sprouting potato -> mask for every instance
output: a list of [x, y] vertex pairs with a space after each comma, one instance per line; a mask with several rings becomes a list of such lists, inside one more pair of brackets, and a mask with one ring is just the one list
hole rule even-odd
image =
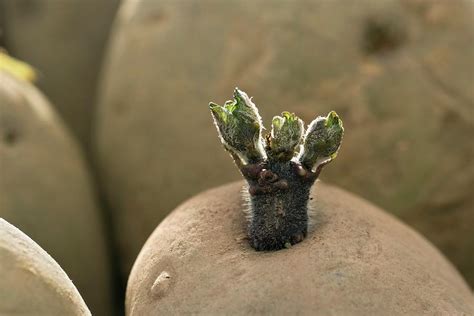
[[[312, 223], [305, 239], [289, 248], [276, 251], [257, 251], [249, 244], [246, 227], [248, 223], [243, 210], [241, 193], [244, 182], [238, 182], [206, 191], [183, 203], [158, 226], [142, 249], [133, 267], [128, 283], [126, 299], [126, 311], [128, 316], [149, 315], [353, 315], [419, 315], [424, 314], [469, 315], [474, 313], [474, 299], [468, 286], [452, 265], [426, 240], [410, 228], [366, 201], [335, 187], [318, 182], [312, 189], [308, 206]], [[337, 168], [337, 161], [331, 168]]]

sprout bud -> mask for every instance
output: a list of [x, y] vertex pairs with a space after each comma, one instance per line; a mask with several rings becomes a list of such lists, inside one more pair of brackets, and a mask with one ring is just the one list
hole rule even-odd
[[236, 88], [234, 92], [234, 99], [226, 102], [223, 106], [211, 102], [209, 106], [222, 143], [226, 149], [230, 152], [233, 157], [237, 156], [242, 164], [255, 163], [264, 160], [266, 156], [263, 146], [261, 132], [263, 128], [261, 118], [256, 107], [246, 93]]
[[312, 121], [308, 128], [305, 137], [304, 147], [299, 159], [302, 165], [312, 170], [316, 168], [323, 163], [325, 164], [333, 160], [336, 156], [342, 141], [344, 130], [342, 122], [335, 111], [331, 111], [327, 117], [319, 117]]
[[283, 111], [282, 116], [275, 116], [272, 121], [272, 129], [270, 138], [268, 140], [268, 144], [269, 150], [266, 150], [271, 158], [281, 161], [286, 161], [291, 160], [295, 153], [295, 152], [299, 150], [299, 146], [303, 139], [304, 127], [303, 121], [297, 117], [294, 113], [284, 112]]

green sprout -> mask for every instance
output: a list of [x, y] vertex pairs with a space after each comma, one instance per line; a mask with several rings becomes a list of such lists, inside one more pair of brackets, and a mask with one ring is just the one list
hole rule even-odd
[[233, 156], [237, 156], [243, 164], [258, 162], [266, 158], [266, 155], [263, 147], [262, 134], [263, 125], [258, 110], [246, 93], [236, 88], [234, 91], [234, 100], [228, 101], [222, 106], [212, 102], [209, 104], [211, 112], [221, 140], [224, 146]]
[[268, 139], [268, 145], [269, 149], [268, 154], [276, 159], [285, 161], [291, 159], [297, 151], [303, 139], [304, 127], [304, 122], [293, 113], [283, 112], [281, 116], [275, 116], [272, 121], [272, 128], [270, 137]]
[[318, 117], [309, 125], [305, 137], [304, 147], [299, 159], [302, 164], [309, 169], [313, 169], [322, 163], [326, 164], [328, 162], [332, 160], [336, 157], [342, 141], [344, 130], [342, 121], [338, 116], [335, 111], [331, 111], [327, 117]]

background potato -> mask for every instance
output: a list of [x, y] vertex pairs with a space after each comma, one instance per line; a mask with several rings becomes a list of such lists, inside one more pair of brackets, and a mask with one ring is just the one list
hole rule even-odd
[[3, 23], [3, 33], [0, 37], [0, 47], [2, 36], [6, 48], [11, 54], [18, 58], [26, 61], [36, 68], [39, 74], [38, 83], [39, 88], [46, 94], [82, 145], [88, 147], [90, 143], [92, 120], [94, 109], [98, 77], [104, 51], [112, 22], [120, 0], [0, 0], [0, 29]]
[[111, 269], [105, 233], [102, 221], [102, 215], [95, 199], [94, 186], [85, 167], [82, 154], [61, 121], [53, 111], [49, 103], [35, 87], [24, 81], [17, 80], [5, 72], [0, 72], [0, 215], [33, 238], [43, 248], [54, 257], [71, 278], [94, 313], [98, 315], [111, 315], [113, 291], [111, 285]]
[[0, 218], [0, 275], [0, 315], [37, 315], [54, 316], [73, 315], [82, 316], [91, 314], [77, 290], [69, 278], [53, 258], [49, 255], [37, 244], [17, 228]]
[[239, 178], [227, 154], [221, 149], [206, 105], [210, 100], [221, 103], [230, 98], [235, 85], [252, 94], [268, 129], [272, 116], [283, 110], [293, 111], [308, 123], [316, 115], [336, 110], [344, 121], [347, 133], [337, 163], [322, 174], [324, 178], [359, 194], [392, 212], [423, 233], [451, 259], [470, 282], [474, 285], [474, 236], [472, 232], [474, 198], [470, 189], [474, 186], [473, 149], [470, 139], [474, 133], [473, 90], [474, 21], [472, 1], [429, 1], [401, 0], [347, 2], [343, 1], [174, 1], [124, 1], [118, 15], [104, 71], [97, 122], [97, 157], [102, 178], [112, 209], [122, 257], [122, 270], [126, 276], [139, 249], [157, 223], [182, 200], [205, 188]]

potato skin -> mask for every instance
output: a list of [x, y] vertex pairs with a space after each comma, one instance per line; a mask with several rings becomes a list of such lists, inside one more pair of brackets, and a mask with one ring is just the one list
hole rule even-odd
[[94, 186], [92, 182], [79, 147], [44, 95], [30, 83], [19, 80], [0, 70], [0, 217], [4, 218], [27, 234], [53, 256], [72, 279], [94, 314], [101, 315], [114, 315], [112, 294], [110, 258], [100, 209], [95, 198]]
[[61, 316], [65, 315], [78, 316], [90, 316], [91, 314], [77, 290], [67, 275], [48, 253], [21, 231], [0, 217], [0, 276], [0, 315], [28, 315]]
[[274, 252], [257, 252], [250, 247], [245, 237], [245, 221], [240, 193], [244, 182], [236, 182], [201, 193], [180, 206], [160, 224], [147, 241], [133, 267], [128, 283], [126, 302], [126, 315], [192, 314], [215, 315], [299, 314], [304, 315], [358, 315], [437, 314], [454, 315], [474, 313], [474, 301], [469, 288], [454, 268], [435, 248], [416, 232], [366, 201], [335, 187], [318, 182], [313, 188], [311, 205], [314, 223], [307, 238], [291, 248]]

